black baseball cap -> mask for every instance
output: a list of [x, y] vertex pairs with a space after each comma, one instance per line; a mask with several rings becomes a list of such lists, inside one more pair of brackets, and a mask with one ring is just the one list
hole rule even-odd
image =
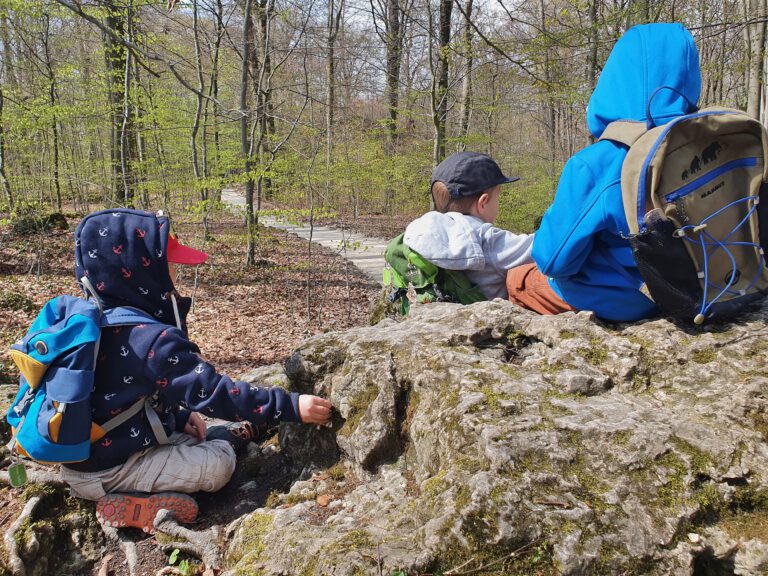
[[475, 152], [459, 152], [448, 157], [437, 166], [432, 173], [431, 186], [437, 181], [442, 182], [447, 188], [451, 198], [457, 198], [471, 196], [479, 194], [488, 189], [500, 184], [510, 183], [519, 180], [519, 177], [508, 177], [504, 175], [496, 162], [487, 155]]

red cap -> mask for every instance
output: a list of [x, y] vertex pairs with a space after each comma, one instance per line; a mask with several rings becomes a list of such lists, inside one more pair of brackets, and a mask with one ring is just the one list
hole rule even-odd
[[168, 262], [177, 264], [194, 265], [202, 264], [208, 259], [208, 255], [204, 252], [197, 250], [182, 244], [178, 241], [174, 235], [169, 234], [167, 245], [167, 258]]

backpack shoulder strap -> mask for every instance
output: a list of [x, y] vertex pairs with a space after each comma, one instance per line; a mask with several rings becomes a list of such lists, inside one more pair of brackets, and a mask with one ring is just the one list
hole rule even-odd
[[[140, 398], [125, 411], [97, 427], [98, 432], [96, 440], [126, 422], [141, 411], [144, 410], [157, 441], [161, 444], [170, 443], [157, 414], [150, 406], [150, 398]], [[100, 324], [102, 328], [108, 326], [122, 326], [144, 324], [163, 324], [147, 313], [139, 309], [131, 307], [117, 307], [105, 310], [100, 318]]]
[[608, 140], [620, 143], [630, 147], [642, 136], [648, 131], [648, 129], [645, 122], [626, 120], [618, 120], [608, 124], [598, 141]]
[[149, 314], [139, 309], [130, 307], [117, 307], [105, 310], [101, 316], [100, 323], [101, 327], [112, 326], [142, 324], [159, 324], [160, 322]]

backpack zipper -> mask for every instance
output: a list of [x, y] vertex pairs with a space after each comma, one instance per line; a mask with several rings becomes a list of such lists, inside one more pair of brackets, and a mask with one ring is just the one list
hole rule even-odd
[[664, 196], [666, 202], [671, 203], [687, 195], [718, 177], [724, 173], [738, 168], [749, 167], [753, 167], [757, 165], [757, 158], [753, 157], [743, 158], [730, 161], [704, 175], [699, 177], [678, 189]]

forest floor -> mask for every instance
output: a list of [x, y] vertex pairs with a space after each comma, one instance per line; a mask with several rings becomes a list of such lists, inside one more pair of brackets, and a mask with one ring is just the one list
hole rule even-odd
[[[330, 250], [314, 245], [309, 251], [307, 242], [287, 233], [269, 229], [259, 230], [256, 266], [244, 267], [246, 236], [241, 218], [224, 213], [215, 217], [206, 241], [200, 223], [174, 219], [174, 228], [184, 242], [210, 253], [210, 261], [197, 269], [181, 267], [177, 287], [182, 295], [194, 296], [194, 306], [189, 318], [190, 338], [201, 346], [203, 356], [222, 372], [234, 377], [254, 367], [283, 362], [302, 340], [314, 334], [368, 324], [371, 305], [382, 289], [353, 266], [346, 266], [342, 258]], [[22, 336], [40, 308], [50, 298], [60, 294], [80, 294], [73, 275], [73, 237], [77, 216], [67, 217], [68, 229], [14, 235], [7, 227], [0, 226], [0, 386], [12, 391], [19, 376], [6, 353], [11, 343]], [[251, 460], [259, 470], [237, 470], [232, 483], [218, 494], [198, 497], [203, 520], [196, 530], [227, 523], [248, 511], [242, 509], [243, 500], [263, 506], [271, 490], [284, 491], [292, 480], [279, 453], [267, 451]], [[140, 549], [139, 574], [155, 574], [167, 565], [167, 557], [151, 538], [138, 533], [134, 536]], [[390, 238], [402, 231], [403, 224], [396, 219], [374, 216], [359, 219], [353, 229], [373, 237]], [[6, 487], [0, 490], [0, 509], [15, 511], [18, 493]], [[15, 514], [4, 514], [0, 522], [0, 533], [4, 533], [15, 519]], [[128, 573], [123, 565], [110, 566], [108, 573], [117, 576]], [[12, 397], [0, 397], [0, 407], [8, 406]], [[322, 223], [339, 224], [338, 219]]]

